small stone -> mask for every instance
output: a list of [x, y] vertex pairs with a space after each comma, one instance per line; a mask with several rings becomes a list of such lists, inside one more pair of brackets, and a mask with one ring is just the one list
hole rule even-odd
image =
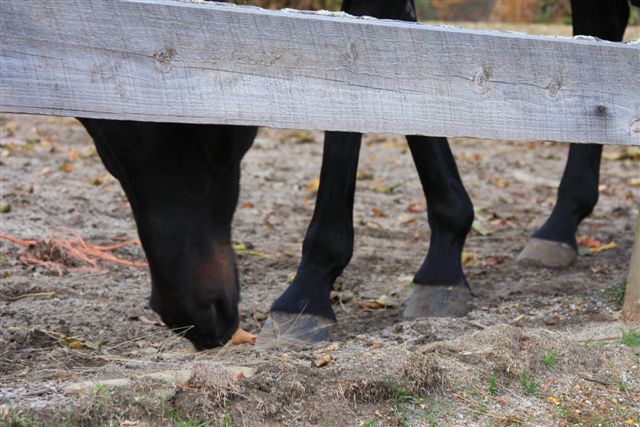
[[347, 303], [351, 301], [354, 297], [354, 293], [348, 290], [344, 290], [340, 295], [340, 301], [343, 303]]
[[547, 316], [546, 316], [543, 321], [546, 325], [553, 325], [557, 324], [559, 320], [559, 316], [555, 314]]
[[388, 338], [390, 335], [390, 331], [388, 329], [384, 329], [381, 333], [381, 337], [384, 338]]

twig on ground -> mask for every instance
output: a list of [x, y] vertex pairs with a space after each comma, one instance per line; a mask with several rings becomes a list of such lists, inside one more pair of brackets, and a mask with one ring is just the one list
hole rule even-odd
[[49, 292], [41, 292], [27, 293], [16, 296], [12, 296], [14, 297], [8, 295], [0, 294], [0, 298], [7, 299], [5, 300], [15, 301], [26, 298], [35, 297], [41, 297], [52, 296], [56, 294], [55, 290]]
[[607, 381], [595, 378], [584, 373], [578, 373], [577, 376], [582, 379], [599, 384], [606, 386], [610, 386], [613, 385], [612, 383]]

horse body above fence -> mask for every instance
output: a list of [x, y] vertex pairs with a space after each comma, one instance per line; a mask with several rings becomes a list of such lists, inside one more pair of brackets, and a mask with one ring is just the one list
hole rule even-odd
[[369, 132], [481, 137], [499, 139], [526, 139], [640, 145], [640, 45], [460, 29], [391, 21], [212, 4], [185, 3], [168, 0], [39, 0], [35, 1], [3, 0], [0, 4], [1, 111], [163, 122], [208, 123]]

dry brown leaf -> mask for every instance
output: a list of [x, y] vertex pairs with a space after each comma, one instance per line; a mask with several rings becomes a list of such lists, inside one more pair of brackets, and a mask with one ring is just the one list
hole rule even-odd
[[416, 214], [424, 212], [426, 208], [426, 202], [423, 200], [409, 204], [406, 210], [408, 213], [412, 213]]
[[14, 121], [8, 121], [5, 125], [4, 127], [7, 133], [10, 137], [15, 135], [16, 127], [16, 125]]
[[70, 173], [73, 171], [73, 167], [71, 163], [65, 162], [60, 166], [59, 170], [66, 173]]
[[577, 241], [578, 245], [586, 247], [592, 249], [592, 248], [596, 248], [602, 246], [602, 242], [598, 240], [585, 235], [584, 236], [580, 236]]
[[495, 256], [488, 256], [490, 257], [486, 257], [484, 261], [486, 265], [496, 265], [504, 263], [505, 259], [503, 257]]
[[326, 354], [314, 361], [314, 365], [319, 368], [328, 365], [333, 360], [332, 355], [328, 353]]
[[317, 192], [319, 188], [320, 184], [320, 178], [316, 178], [311, 181], [305, 185], [305, 189], [308, 193], [313, 194]]
[[232, 345], [249, 344], [254, 345], [256, 344], [257, 336], [239, 328], [233, 335], [231, 339]]
[[143, 323], [156, 326], [165, 326], [164, 322], [152, 320], [143, 315], [141, 315], [136, 319]]
[[373, 216], [373, 217], [380, 218], [387, 218], [388, 216], [385, 212], [379, 209], [374, 207], [371, 212]]
[[364, 171], [358, 171], [357, 176], [357, 180], [372, 180], [374, 179], [374, 175], [370, 172]]
[[376, 340], [373, 340], [370, 346], [370, 349], [376, 349], [381, 347], [381, 345], [380, 341]]
[[79, 156], [80, 152], [78, 149], [74, 148], [72, 148], [69, 153], [68, 159], [70, 160], [68, 161], [76, 161]]
[[463, 265], [469, 264], [475, 261], [475, 257], [472, 253], [464, 251], [461, 254], [461, 261]]
[[240, 206], [240, 208], [245, 209], [251, 209], [255, 207], [255, 205], [251, 202], [248, 201], [243, 203]]
[[320, 350], [318, 350], [322, 353], [329, 353], [338, 349], [339, 347], [339, 343], [333, 343]]

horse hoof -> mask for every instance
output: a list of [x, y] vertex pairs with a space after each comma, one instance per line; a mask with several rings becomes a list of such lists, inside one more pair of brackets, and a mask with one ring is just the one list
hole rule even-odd
[[443, 286], [421, 285], [415, 285], [411, 294], [405, 303], [405, 308], [402, 316], [407, 319], [413, 319], [421, 317], [461, 317], [466, 315], [470, 311], [469, 303], [471, 299], [471, 294], [467, 283], [456, 285]]
[[577, 251], [565, 243], [535, 238], [531, 238], [526, 245], [517, 258], [516, 261], [524, 265], [529, 265], [541, 267], [556, 268], [565, 268], [570, 266], [577, 258]]
[[331, 331], [336, 323], [334, 320], [319, 316], [310, 314], [294, 314], [274, 311], [266, 321], [257, 339], [257, 345], [261, 347], [285, 347], [290, 348], [305, 347], [313, 343], [329, 340]]

